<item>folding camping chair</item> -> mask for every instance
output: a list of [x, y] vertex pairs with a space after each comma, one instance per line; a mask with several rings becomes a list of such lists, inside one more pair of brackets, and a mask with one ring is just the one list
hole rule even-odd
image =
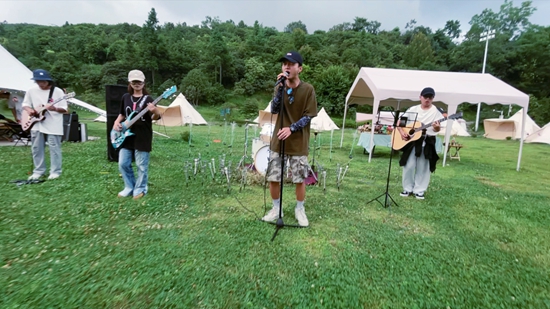
[[26, 146], [29, 144], [31, 138], [30, 131], [24, 131], [19, 123], [12, 120], [6, 118], [0, 113], [0, 132], [1, 136], [5, 138], [15, 142], [14, 146], [17, 146], [17, 144], [21, 143]]

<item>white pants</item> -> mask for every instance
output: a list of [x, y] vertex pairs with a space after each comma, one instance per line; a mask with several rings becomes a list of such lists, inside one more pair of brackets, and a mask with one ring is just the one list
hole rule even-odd
[[34, 167], [33, 174], [38, 175], [44, 175], [46, 171], [45, 152], [45, 147], [46, 137], [48, 143], [50, 155], [50, 174], [54, 174], [61, 175], [62, 169], [61, 135], [44, 134], [38, 131], [31, 131], [31, 145]]
[[429, 160], [425, 158], [424, 151], [424, 147], [422, 147], [422, 152], [420, 156], [416, 158], [414, 148], [411, 152], [407, 160], [406, 164], [403, 168], [402, 183], [404, 191], [411, 192], [415, 194], [424, 194], [428, 187], [430, 180], [431, 173], [430, 170]]

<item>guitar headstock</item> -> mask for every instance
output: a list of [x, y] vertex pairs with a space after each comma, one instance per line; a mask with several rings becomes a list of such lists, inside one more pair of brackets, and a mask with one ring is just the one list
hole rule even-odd
[[164, 99], [166, 99], [172, 95], [177, 92], [177, 87], [174, 85], [166, 90], [161, 96]]
[[458, 112], [460, 113], [457, 113], [447, 117], [449, 119], [455, 120], [463, 117], [463, 112]]

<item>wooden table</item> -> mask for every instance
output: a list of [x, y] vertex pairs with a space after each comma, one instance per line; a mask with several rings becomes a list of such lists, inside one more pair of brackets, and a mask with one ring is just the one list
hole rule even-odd
[[[460, 162], [460, 152], [459, 154], [460, 149], [464, 147], [462, 144], [450, 142], [449, 145], [447, 152], [449, 154], [449, 158], [452, 159], [458, 159]], [[453, 149], [453, 151], [450, 150]]]

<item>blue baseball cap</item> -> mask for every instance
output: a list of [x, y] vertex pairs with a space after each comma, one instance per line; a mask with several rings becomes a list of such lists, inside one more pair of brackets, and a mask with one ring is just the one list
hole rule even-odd
[[51, 77], [49, 72], [45, 70], [41, 69], [37, 69], [33, 71], [33, 78], [31, 78], [31, 80], [40, 81], [53, 81]]

